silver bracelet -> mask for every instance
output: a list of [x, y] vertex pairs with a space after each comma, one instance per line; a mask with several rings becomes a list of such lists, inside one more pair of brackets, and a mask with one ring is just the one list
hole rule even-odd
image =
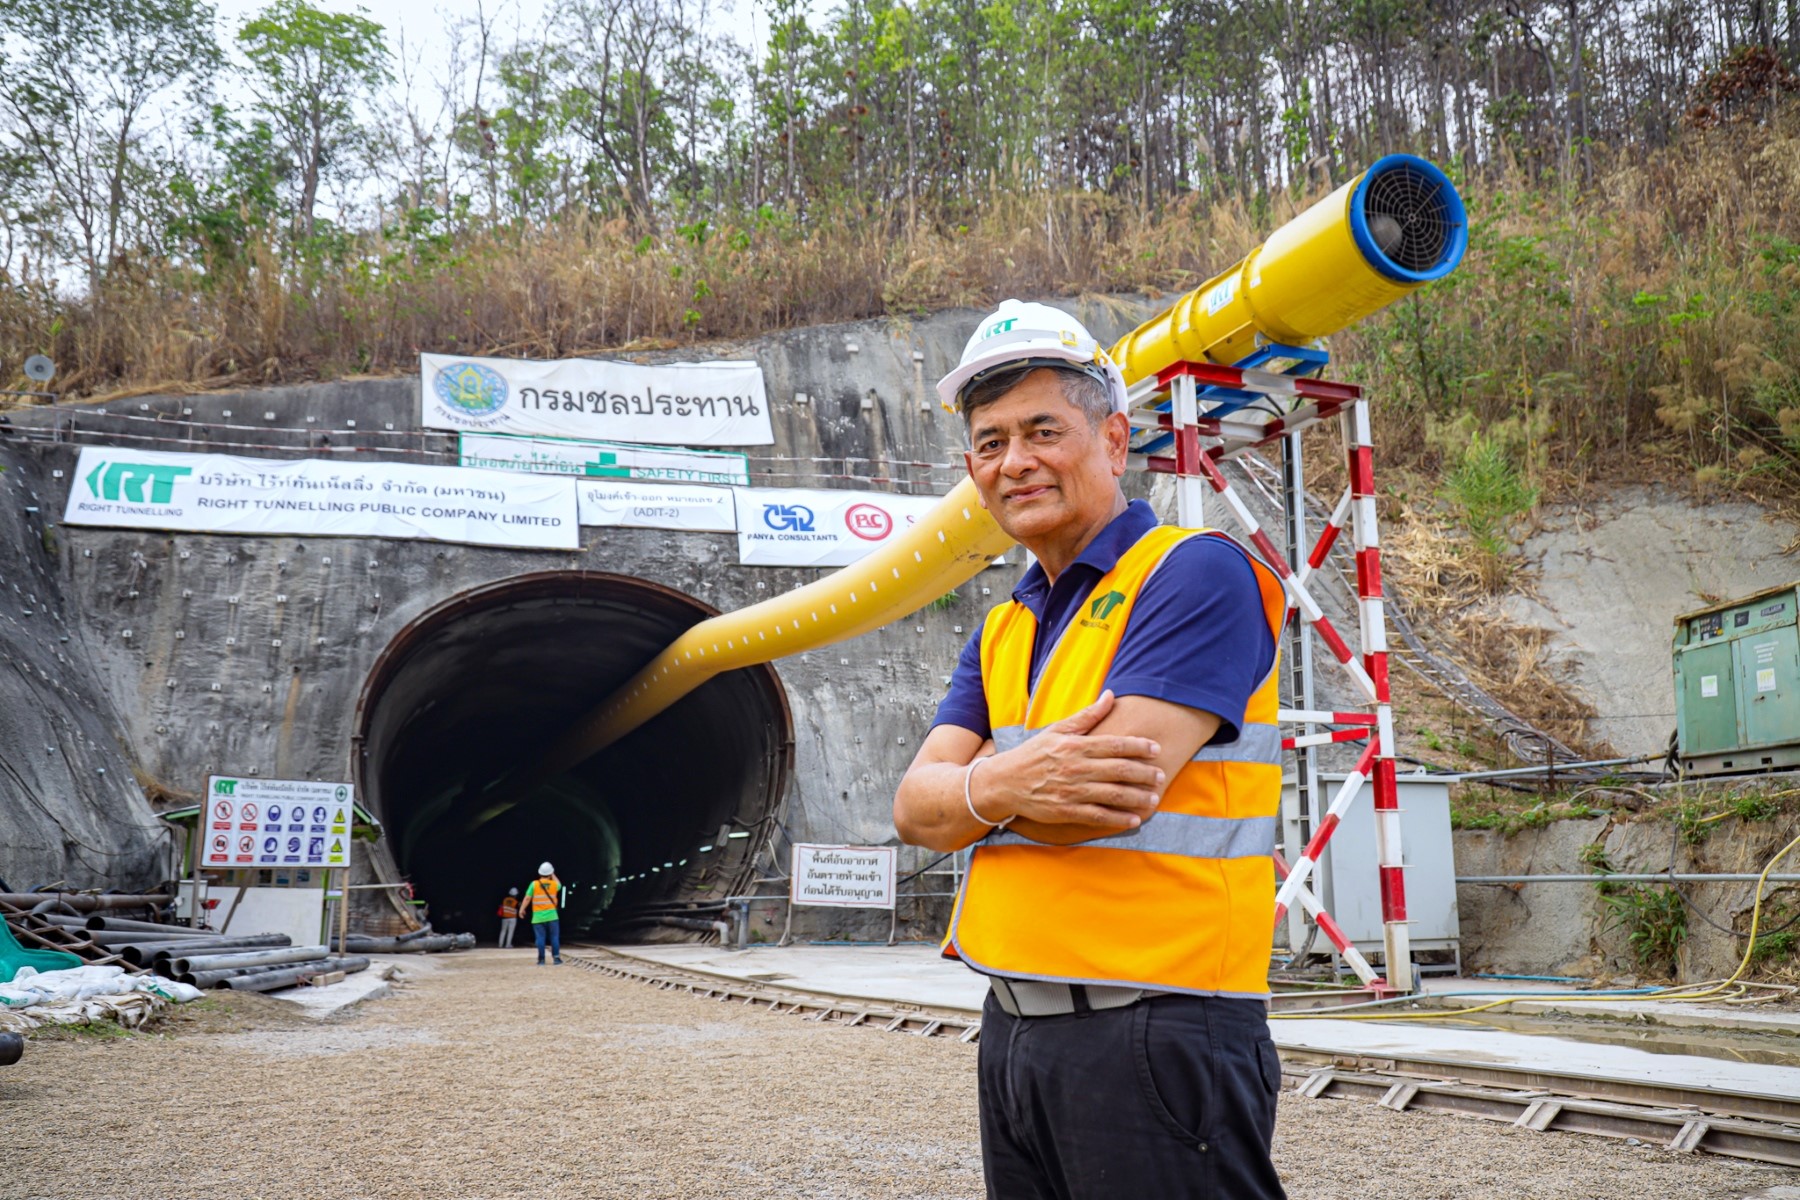
[[964, 787], [964, 799], [969, 812], [974, 819], [991, 829], [1003, 829], [1012, 822], [1014, 816], [1010, 816], [1000, 821], [991, 821], [981, 815], [976, 809], [973, 803], [971, 791], [972, 776], [975, 769], [983, 759], [978, 757], [969, 764], [965, 772]]

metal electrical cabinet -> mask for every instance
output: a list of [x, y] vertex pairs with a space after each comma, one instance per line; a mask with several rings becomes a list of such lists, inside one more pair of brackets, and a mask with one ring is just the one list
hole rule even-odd
[[1800, 584], [1789, 584], [1677, 617], [1673, 645], [1673, 663], [1677, 729], [1677, 753], [1684, 773], [1696, 775], [1763, 770], [1800, 764], [1800, 589]]
[[[1448, 781], [1440, 777], [1402, 774], [1395, 779], [1401, 808], [1402, 846], [1410, 943], [1413, 950], [1448, 950], [1460, 964], [1460, 937]], [[1324, 850], [1319, 898], [1357, 949], [1379, 958], [1384, 951], [1384, 926], [1379, 884], [1378, 853], [1372, 784], [1365, 782]], [[1324, 797], [1332, 796], [1346, 776], [1320, 773]]]

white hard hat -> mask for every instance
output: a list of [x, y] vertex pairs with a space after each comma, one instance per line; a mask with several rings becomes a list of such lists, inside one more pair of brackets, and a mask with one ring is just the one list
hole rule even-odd
[[549, 861], [542, 862], [537, 872], [542, 876], [552, 875], [555, 872], [553, 866]]
[[509, 889], [509, 895], [514, 896], [518, 895], [518, 889], [515, 887]]
[[959, 365], [938, 383], [937, 390], [943, 407], [957, 412], [959, 395], [970, 382], [990, 369], [1039, 362], [1043, 365], [1069, 364], [1091, 375], [1108, 386], [1115, 412], [1127, 411], [1126, 388], [1121, 371], [1099, 343], [1075, 317], [1053, 306], [1008, 299], [980, 322], [965, 346]]

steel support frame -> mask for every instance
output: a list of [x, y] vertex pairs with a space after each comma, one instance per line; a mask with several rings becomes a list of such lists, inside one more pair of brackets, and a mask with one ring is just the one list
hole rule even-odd
[[[1266, 565], [1280, 577], [1289, 600], [1289, 619], [1309, 636], [1298, 644], [1307, 658], [1299, 684], [1310, 684], [1310, 634], [1316, 633], [1350, 679], [1365, 705], [1361, 711], [1323, 713], [1312, 710], [1310, 696], [1296, 692], [1297, 709], [1280, 714], [1303, 728], [1282, 745], [1302, 755], [1298, 768], [1307, 770], [1312, 746], [1367, 739], [1363, 753], [1321, 816], [1309, 811], [1310, 838], [1278, 889], [1274, 922], [1281, 925], [1296, 904], [1315, 919], [1342, 955], [1341, 934], [1308, 885], [1332, 834], [1366, 781], [1373, 786], [1386, 979], [1379, 979], [1360, 955], [1345, 957], [1365, 984], [1383, 991], [1410, 992], [1415, 988], [1406, 915], [1401, 819], [1396, 774], [1369, 403], [1356, 385], [1208, 363], [1179, 363], [1130, 388], [1131, 467], [1176, 476], [1178, 520], [1186, 527], [1204, 526], [1204, 484], [1223, 504]], [[1329, 418], [1338, 421], [1350, 485], [1303, 563], [1298, 556], [1305, 525], [1293, 517], [1305, 502], [1300, 434]], [[1224, 475], [1219, 465], [1235, 456], [1279, 442], [1284, 453], [1283, 487], [1288, 554], [1277, 547]], [[1357, 589], [1358, 646], [1352, 648], [1324, 613], [1307, 585], [1345, 531], [1350, 533]], [[1347, 729], [1314, 732], [1315, 725], [1348, 725]]]

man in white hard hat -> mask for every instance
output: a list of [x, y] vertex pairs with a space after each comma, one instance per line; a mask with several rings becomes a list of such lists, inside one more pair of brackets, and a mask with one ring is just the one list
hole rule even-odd
[[1257, 1200], [1284, 1196], [1269, 1154], [1281, 1072], [1265, 1021], [1274, 893], [1272, 854], [1280, 791], [1275, 649], [1286, 601], [1275, 575], [1224, 534], [1161, 526], [1146, 502], [1127, 502], [1120, 488], [1130, 435], [1123, 377], [1076, 319], [1050, 306], [1007, 301], [979, 325], [939, 395], [966, 419], [971, 447], [964, 459], [986, 509], [1036, 557], [1009, 601], [994, 608], [965, 648], [933, 725], [895, 795], [895, 824], [904, 840], [944, 852], [975, 846], [944, 949], [990, 979], [979, 1050], [980, 1128], [988, 1196], [997, 1200], [1176, 1200], [1205, 1197]]
[[553, 864], [546, 860], [538, 868], [538, 877], [527, 888], [522, 900], [522, 906], [530, 915], [537, 954], [537, 965], [544, 966], [547, 941], [556, 966], [562, 964], [560, 952], [560, 909], [563, 897], [563, 887], [555, 874]]

